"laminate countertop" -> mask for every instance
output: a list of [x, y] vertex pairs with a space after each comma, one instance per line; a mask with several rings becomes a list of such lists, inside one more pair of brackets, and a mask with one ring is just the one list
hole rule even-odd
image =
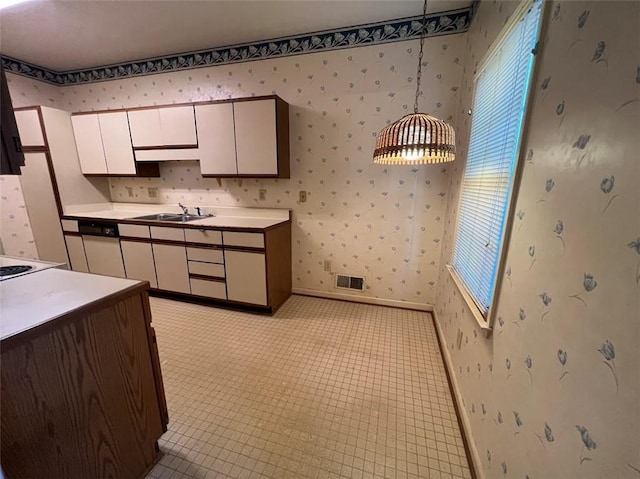
[[[252, 229], [261, 230], [272, 227], [290, 220], [290, 211], [285, 209], [271, 209], [232, 207], [212, 207], [202, 206], [203, 214], [213, 214], [213, 216], [186, 222], [177, 222], [136, 219], [136, 217], [159, 213], [169, 213], [180, 214], [181, 210], [178, 206], [169, 204], [146, 205], [122, 203], [113, 203], [108, 208], [92, 209], [87, 207], [65, 212], [62, 219], [95, 219], [112, 221], [117, 220], [124, 220], [128, 223], [136, 223], [180, 227], [199, 226], [213, 228], [225, 228]], [[192, 206], [189, 211], [195, 211]]]
[[51, 268], [0, 282], [0, 340], [4, 340], [59, 318], [111, 295], [142, 284], [144, 282]]

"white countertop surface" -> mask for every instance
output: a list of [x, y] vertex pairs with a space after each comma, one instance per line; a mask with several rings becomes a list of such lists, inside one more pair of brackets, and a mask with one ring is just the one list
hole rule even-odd
[[[289, 209], [274, 209], [227, 207], [215, 207], [201, 206], [202, 214], [214, 214], [214, 216], [187, 222], [162, 222], [163, 224], [181, 226], [186, 225], [203, 226], [225, 228], [249, 228], [264, 229], [285, 222], [289, 220]], [[95, 205], [92, 210], [92, 205], [82, 205], [70, 208], [63, 216], [72, 217], [114, 220], [132, 220], [136, 217], [157, 213], [174, 213], [178, 214], [182, 211], [177, 205], [167, 204], [152, 204], [113, 203]], [[190, 212], [195, 212], [194, 208], [190, 206]], [[146, 220], [138, 220], [142, 223]]]
[[96, 275], [52, 268], [0, 282], [0, 339], [5, 339], [40, 325], [111, 294], [118, 292], [139, 283], [139, 281]]

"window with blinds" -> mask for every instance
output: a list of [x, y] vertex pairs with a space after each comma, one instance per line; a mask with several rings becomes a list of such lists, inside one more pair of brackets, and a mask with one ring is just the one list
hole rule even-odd
[[519, 19], [509, 25], [490, 55], [477, 72], [468, 155], [461, 189], [457, 227], [451, 268], [475, 303], [482, 315], [486, 318], [494, 292], [511, 188], [518, 156], [521, 131], [538, 30], [542, 2], [538, 0], [520, 14]]

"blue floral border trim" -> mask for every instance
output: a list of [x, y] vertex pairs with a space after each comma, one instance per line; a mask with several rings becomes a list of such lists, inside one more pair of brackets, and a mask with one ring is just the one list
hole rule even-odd
[[[143, 60], [82, 70], [63, 72], [57, 72], [10, 57], [0, 56], [6, 72], [13, 73], [61, 86], [90, 83], [213, 66], [297, 55], [311, 53], [409, 40], [419, 37], [422, 23], [421, 16], [384, 22], [288, 37], [254, 43], [244, 44]], [[472, 19], [472, 8], [443, 12], [428, 16], [426, 24], [427, 37], [432, 37], [466, 32]]]

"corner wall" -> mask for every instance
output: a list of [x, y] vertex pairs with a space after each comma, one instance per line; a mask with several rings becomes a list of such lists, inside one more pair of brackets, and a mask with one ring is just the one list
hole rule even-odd
[[[494, 334], [487, 339], [481, 332], [445, 267], [451, 258], [460, 184], [469, 132], [474, 69], [517, 6], [517, 2], [482, 2], [468, 34], [458, 124], [460, 160], [455, 163], [451, 175], [435, 306], [465, 410], [470, 419], [472, 439], [482, 459], [481, 471], [485, 477], [604, 478], [640, 478], [640, 321], [640, 200], [638, 152], [640, 148], [640, 66], [639, 2], [551, 2], [540, 54], [524, 147], [524, 169], [517, 202], [513, 233], [508, 245], [506, 274], [501, 288]], [[460, 350], [454, 345], [458, 328], [465, 334]]]

